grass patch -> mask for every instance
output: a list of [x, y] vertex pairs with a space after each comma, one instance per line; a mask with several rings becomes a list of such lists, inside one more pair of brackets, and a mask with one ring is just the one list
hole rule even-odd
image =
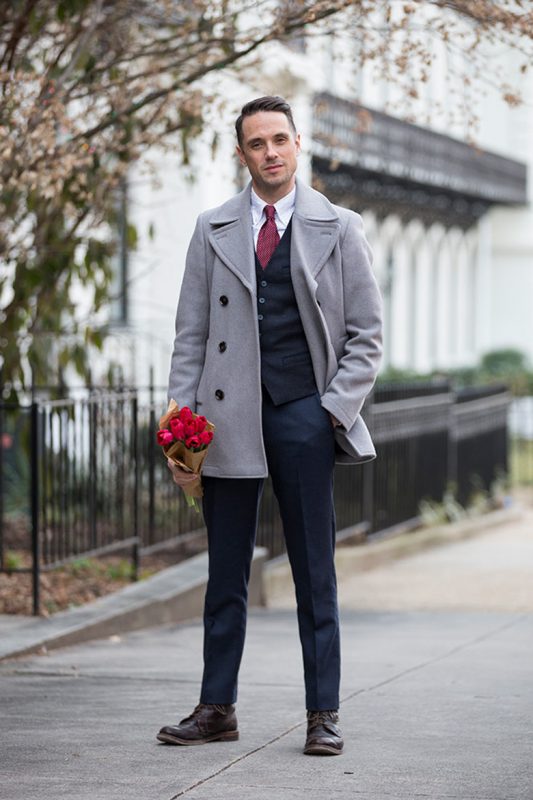
[[105, 561], [94, 558], [82, 557], [65, 566], [58, 568], [57, 571], [62, 571], [68, 573], [77, 578], [102, 578], [114, 581], [127, 581], [132, 579], [134, 572], [133, 563], [127, 559], [112, 559]]
[[513, 439], [511, 442], [510, 455], [511, 477], [512, 485], [516, 486], [521, 485], [533, 485], [533, 440], [521, 439]]
[[4, 566], [5, 570], [8, 574], [12, 572], [20, 569], [24, 566], [22, 557], [19, 554], [12, 551], [8, 551], [5, 556], [4, 562]]

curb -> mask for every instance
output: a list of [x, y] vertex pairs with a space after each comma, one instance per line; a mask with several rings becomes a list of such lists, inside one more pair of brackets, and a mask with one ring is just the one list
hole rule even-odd
[[[338, 579], [347, 577], [355, 573], [375, 569], [402, 558], [413, 555], [428, 549], [446, 545], [486, 533], [487, 529], [513, 522], [522, 518], [524, 513], [522, 506], [516, 504], [509, 508], [501, 509], [479, 516], [444, 525], [408, 531], [401, 527], [397, 530], [384, 531], [354, 545], [341, 545], [337, 547], [335, 559]], [[292, 589], [293, 585], [290, 569], [287, 559], [283, 557], [265, 565], [263, 578], [267, 603], [279, 594], [285, 594]], [[340, 539], [349, 537], [343, 537], [343, 531], [339, 531]]]
[[[175, 623], [201, 617], [208, 574], [208, 553], [203, 553], [174, 566], [163, 570], [155, 575], [126, 587], [86, 605], [58, 613], [49, 618], [36, 618], [32, 622], [28, 621], [16, 631], [10, 630], [0, 638], [0, 661], [17, 657], [38, 653], [44, 654], [48, 650], [169, 623]], [[268, 552], [265, 548], [255, 547], [253, 556], [249, 588], [249, 605], [265, 605], [263, 587], [263, 570]]]

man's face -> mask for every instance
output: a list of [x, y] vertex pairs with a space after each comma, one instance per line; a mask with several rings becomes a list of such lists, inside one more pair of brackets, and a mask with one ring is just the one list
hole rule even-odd
[[250, 173], [254, 188], [262, 199], [274, 203], [289, 192], [294, 186], [298, 155], [300, 151], [300, 136], [293, 133], [286, 115], [281, 112], [261, 111], [244, 118], [242, 128], [242, 145], [236, 148], [242, 166], [246, 165]]

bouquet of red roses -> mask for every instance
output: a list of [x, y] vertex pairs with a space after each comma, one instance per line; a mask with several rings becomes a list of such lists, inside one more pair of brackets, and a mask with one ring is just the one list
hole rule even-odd
[[162, 446], [165, 456], [170, 459], [184, 471], [194, 473], [198, 478], [183, 488], [189, 505], [193, 505], [199, 510], [194, 498], [200, 498], [203, 494], [201, 483], [201, 469], [214, 434], [215, 426], [203, 416], [193, 413], [189, 407], [185, 406], [180, 409], [174, 400], [171, 400], [167, 412], [160, 420], [157, 435], [157, 442]]

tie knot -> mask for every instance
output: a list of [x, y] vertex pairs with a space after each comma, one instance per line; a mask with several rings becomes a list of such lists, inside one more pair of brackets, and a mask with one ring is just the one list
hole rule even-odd
[[275, 207], [272, 205], [265, 205], [264, 210], [267, 220], [273, 220], [275, 217]]

